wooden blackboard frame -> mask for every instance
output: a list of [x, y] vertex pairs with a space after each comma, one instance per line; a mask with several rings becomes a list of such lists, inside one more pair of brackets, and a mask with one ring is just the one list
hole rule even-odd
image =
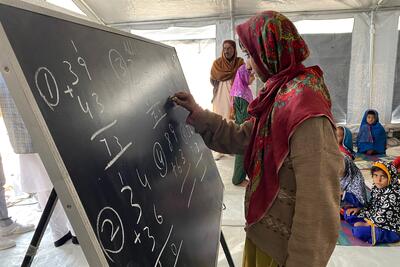
[[[83, 251], [90, 266], [109, 266], [106, 258], [93, 230], [64, 163], [57, 148], [36, 102], [31, 90], [2, 25], [0, 23], [0, 70], [5, 80], [17, 107], [30, 134], [34, 141], [34, 149], [40, 156], [50, 177], [59, 198], [78, 236]], [[6, 5], [33, 12], [58, 18], [67, 21], [108, 32], [130, 37], [134, 36], [133, 35], [79, 18], [62, 13], [23, 2], [18, 2], [7, 0], [0, 0], [0, 4]], [[141, 37], [135, 36], [135, 38], [151, 43], [164, 46], [174, 50], [174, 48]]]

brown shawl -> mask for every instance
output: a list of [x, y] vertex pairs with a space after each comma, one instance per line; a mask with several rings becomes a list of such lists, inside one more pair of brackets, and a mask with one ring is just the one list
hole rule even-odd
[[226, 43], [230, 43], [234, 48], [234, 54], [233, 59], [232, 61], [228, 61], [225, 57], [223, 51], [222, 52], [222, 56], [215, 60], [212, 67], [211, 72], [211, 78], [212, 80], [221, 81], [225, 81], [233, 79], [235, 77], [237, 69], [244, 63], [243, 59], [237, 56], [236, 44], [234, 41], [230, 40], [226, 40], [223, 42], [223, 46]]

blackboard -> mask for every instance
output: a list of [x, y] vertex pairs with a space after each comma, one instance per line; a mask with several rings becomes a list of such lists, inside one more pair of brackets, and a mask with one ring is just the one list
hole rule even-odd
[[[174, 49], [164, 45], [46, 10], [42, 10], [29, 5], [19, 8], [2, 3], [0, 7], [0, 18], [2, 26], [2, 72], [37, 148], [41, 155], [62, 203], [75, 229], [89, 263], [93, 266], [99, 264], [95, 258], [96, 246], [101, 248], [102, 254], [110, 266], [215, 266], [217, 261], [221, 216], [223, 185], [211, 154], [198, 134], [184, 122], [188, 112], [169, 103], [167, 97], [180, 90], [188, 90], [187, 85]], [[89, 238], [94, 232], [95, 240]]]

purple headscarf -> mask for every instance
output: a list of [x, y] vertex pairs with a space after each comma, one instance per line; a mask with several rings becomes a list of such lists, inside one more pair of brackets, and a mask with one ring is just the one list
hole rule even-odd
[[250, 72], [248, 71], [245, 64], [243, 64], [237, 71], [233, 84], [231, 88], [230, 95], [233, 97], [240, 97], [244, 99], [250, 104], [253, 100], [253, 95], [251, 90], [249, 87]]

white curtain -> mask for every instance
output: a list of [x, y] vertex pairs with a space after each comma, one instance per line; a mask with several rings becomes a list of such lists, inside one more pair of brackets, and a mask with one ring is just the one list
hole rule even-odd
[[[359, 124], [366, 109], [373, 108], [379, 112], [381, 123], [387, 124], [400, 122], [400, 76], [400, 66], [395, 66], [400, 64], [396, 57], [398, 48], [398, 25], [400, 10], [385, 11], [377, 10], [374, 14], [373, 25], [371, 25], [372, 12], [338, 13], [329, 13], [299, 14], [291, 13], [287, 16], [294, 21], [300, 32], [308, 40], [311, 50], [310, 63], [320, 65], [325, 71], [327, 82], [331, 88], [335, 117], [339, 123], [346, 124], [354, 130], [358, 129]], [[199, 22], [189, 22], [191, 28], [200, 28], [207, 26], [215, 26], [215, 37], [206, 39], [196, 39], [191, 32], [192, 41], [182, 40], [166, 41], [176, 47], [189, 85], [193, 92], [204, 107], [209, 107], [208, 99], [211, 95], [211, 89], [208, 85], [209, 71], [213, 60], [220, 55], [223, 40], [232, 38], [232, 24], [230, 20], [225, 19], [217, 21]], [[140, 25], [141, 28], [167, 28], [172, 25]], [[247, 17], [234, 18], [234, 26], [246, 21]], [[192, 63], [195, 59], [202, 64], [197, 65], [194, 72]], [[329, 66], [329, 58], [334, 59], [335, 66]], [[212, 56], [210, 51], [211, 47], [215, 48]], [[194, 47], [201, 48], [197, 54]], [[350, 27], [348, 19], [352, 20]], [[373, 39], [373, 46], [369, 41]], [[370, 59], [372, 53], [372, 67]], [[192, 57], [192, 61], [186, 59]], [[369, 52], [372, 47], [373, 53]]]

